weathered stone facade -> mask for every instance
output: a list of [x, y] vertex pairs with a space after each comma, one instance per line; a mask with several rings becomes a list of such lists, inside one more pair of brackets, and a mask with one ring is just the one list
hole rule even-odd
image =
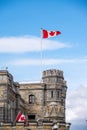
[[[41, 82], [35, 83], [32, 82], [32, 83], [27, 82], [23, 83], [17, 83], [13, 81], [13, 77], [12, 76], [7, 70], [5, 71], [0, 71], [0, 75], [3, 76], [1, 75], [5, 76], [5, 80], [3, 81], [0, 77], [0, 98], [0, 113], [2, 116], [2, 117], [0, 120], [0, 121], [5, 122], [3, 114], [4, 115], [7, 117], [6, 115], [5, 115], [8, 108], [8, 104], [10, 105], [9, 109], [13, 109], [13, 115], [8, 116], [9, 117], [11, 122], [14, 122], [16, 116], [19, 110], [26, 114], [29, 121], [30, 122], [28, 128], [32, 130], [53, 130], [51, 129], [58, 130], [69, 130], [70, 128], [70, 123], [66, 123], [65, 117], [66, 119], [65, 111], [66, 105], [65, 107], [66, 95], [67, 87], [65, 79], [64, 81], [63, 71], [57, 70], [53, 69], [55, 70], [49, 70], [43, 71], [42, 78]], [[14, 105], [13, 104], [11, 108], [11, 102], [15, 102], [16, 106]], [[2, 107], [4, 111], [5, 109], [5, 113], [2, 114]], [[7, 104], [7, 106], [6, 107], [3, 105]], [[15, 129], [19, 129], [17, 127], [17, 125]], [[10, 76], [10, 81], [9, 79]], [[9, 115], [9, 113], [7, 114]], [[3, 120], [1, 120], [2, 118]]]
[[21, 97], [19, 93], [19, 83], [13, 81], [13, 76], [6, 70], [0, 70], [0, 122], [6, 122], [4, 123], [10, 122], [14, 122], [15, 118], [16, 118], [17, 114], [19, 111], [23, 111], [23, 113], [25, 109], [24, 106], [25, 102], [24, 101]]

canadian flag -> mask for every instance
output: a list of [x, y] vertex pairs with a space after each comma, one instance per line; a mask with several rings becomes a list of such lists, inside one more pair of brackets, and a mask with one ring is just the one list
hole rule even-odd
[[24, 114], [20, 113], [19, 112], [16, 118], [16, 122], [26, 122], [26, 119]]
[[41, 37], [46, 38], [53, 37], [58, 35], [62, 33], [59, 31], [49, 31], [42, 29], [43, 36]]

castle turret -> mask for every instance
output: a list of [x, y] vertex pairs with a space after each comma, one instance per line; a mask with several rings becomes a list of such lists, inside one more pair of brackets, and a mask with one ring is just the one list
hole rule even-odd
[[60, 122], [60, 121], [65, 122], [65, 105], [66, 93], [67, 87], [65, 79], [64, 81], [63, 71], [57, 70], [53, 69], [55, 70], [49, 70], [43, 71], [43, 75], [42, 78], [43, 82], [45, 85], [44, 84], [45, 89], [44, 94], [45, 95], [44, 98], [45, 96], [44, 102], [45, 106], [44, 111], [44, 118], [47, 119], [56, 120]]

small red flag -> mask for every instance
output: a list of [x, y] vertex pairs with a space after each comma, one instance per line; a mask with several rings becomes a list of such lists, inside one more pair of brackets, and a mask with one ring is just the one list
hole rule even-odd
[[59, 31], [50, 31], [42, 29], [43, 36], [41, 37], [43, 38], [47, 38], [56, 36], [62, 33]]
[[20, 113], [17, 115], [16, 122], [26, 122], [26, 119], [24, 114]]

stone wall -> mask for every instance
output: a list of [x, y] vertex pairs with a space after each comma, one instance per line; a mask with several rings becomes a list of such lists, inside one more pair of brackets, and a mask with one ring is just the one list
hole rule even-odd
[[[43, 89], [41, 85], [42, 84], [35, 84], [31, 83], [33, 84], [29, 84], [25, 83], [27, 84], [20, 84], [20, 93], [22, 97], [28, 105], [27, 113], [31, 114], [35, 114], [35, 115], [39, 117], [37, 118], [42, 118], [43, 103], [43, 97], [44, 99], [43, 93]], [[30, 95], [34, 95], [34, 103], [29, 103], [29, 97]]]
[[[24, 104], [24, 103], [21, 99], [20, 95], [19, 94], [19, 83], [13, 81], [13, 76], [6, 70], [0, 70], [0, 122], [14, 122], [15, 119], [19, 111], [19, 110], [24, 109], [26, 108], [23, 108]], [[22, 102], [22, 105], [19, 103]]]
[[[53, 130], [53, 124], [51, 122], [45, 123], [41, 124], [43, 125], [36, 123], [38, 122], [34, 123], [30, 123], [29, 126], [24, 126], [24, 124], [22, 123], [17, 123], [16, 126], [12, 126], [10, 123], [6, 124], [3, 124], [1, 127], [0, 125], [0, 130]], [[70, 124], [57, 124], [58, 127], [57, 130], [69, 130], [70, 126]]]

